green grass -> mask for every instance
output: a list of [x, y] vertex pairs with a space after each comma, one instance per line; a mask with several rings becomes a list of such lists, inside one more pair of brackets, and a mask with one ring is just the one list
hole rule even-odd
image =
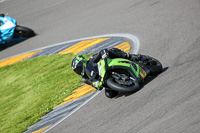
[[[72, 91], [79, 87], [81, 82], [81, 77], [74, 73], [71, 68], [71, 62], [75, 55], [71, 54], [60, 55], [59, 53], [55, 55], [39, 57], [3, 67], [0, 67], [0, 133], [20, 133], [26, 131], [28, 127], [39, 121], [42, 116], [49, 112], [57, 105], [63, 101], [63, 99], [72, 94]], [[84, 55], [88, 58], [90, 55]]]

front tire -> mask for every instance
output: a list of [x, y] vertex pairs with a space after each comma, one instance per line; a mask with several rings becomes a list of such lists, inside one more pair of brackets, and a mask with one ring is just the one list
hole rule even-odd
[[121, 85], [116, 82], [114, 78], [109, 78], [107, 81], [107, 86], [113, 90], [114, 90], [118, 92], [133, 92], [131, 93], [138, 91], [139, 89], [139, 83], [138, 82], [134, 82], [134, 84], [130, 86]]

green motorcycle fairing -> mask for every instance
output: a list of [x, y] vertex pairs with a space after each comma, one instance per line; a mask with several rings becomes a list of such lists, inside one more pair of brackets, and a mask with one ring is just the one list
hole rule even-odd
[[98, 65], [99, 74], [101, 77], [101, 82], [105, 81], [104, 80], [105, 75], [107, 70], [109, 70], [117, 68], [125, 69], [130, 70], [131, 68], [131, 70], [137, 79], [139, 77], [140, 69], [139, 65], [129, 60], [121, 58], [109, 59], [111, 58], [107, 58], [103, 60], [101, 60], [97, 63]]

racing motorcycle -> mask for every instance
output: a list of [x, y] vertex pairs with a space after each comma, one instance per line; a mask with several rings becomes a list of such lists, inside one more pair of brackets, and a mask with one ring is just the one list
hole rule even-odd
[[[91, 73], [92, 71], [95, 72], [95, 70], [98, 70], [98, 74], [101, 78], [101, 82], [103, 82], [103, 87], [104, 87], [109, 90], [113, 90], [112, 91], [112, 93], [110, 93], [105, 94], [107, 97], [112, 98], [112, 94], [113, 93], [118, 92], [125, 92], [132, 93], [137, 91], [141, 88], [140, 87], [149, 76], [155, 76], [161, 73], [163, 68], [162, 69], [162, 64], [156, 59], [152, 57], [143, 55], [144, 58], [145, 56], [145, 59], [137, 61], [132, 61], [127, 59], [119, 58], [112, 59], [107, 57], [103, 59], [98, 62], [96, 68], [93, 64], [89, 62], [86, 66], [86, 73]], [[93, 76], [97, 76], [94, 73]]]
[[3, 15], [5, 14], [0, 14], [0, 45], [7, 44], [13, 41], [16, 41], [20, 39], [25, 39], [31, 37], [33, 37], [35, 34], [33, 30], [29, 28], [18, 25], [17, 24], [16, 20], [8, 16]]

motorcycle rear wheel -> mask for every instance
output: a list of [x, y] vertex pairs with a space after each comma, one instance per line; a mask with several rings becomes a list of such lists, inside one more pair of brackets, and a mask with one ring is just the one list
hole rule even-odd
[[150, 74], [151, 76], [155, 76], [161, 73], [163, 68], [161, 63], [159, 63], [161, 62], [156, 59], [152, 57], [149, 57], [151, 61], [149, 62], [151, 63], [147, 63], [145, 66], [150, 70]]
[[29, 38], [27, 37], [32, 37], [36, 34], [35, 33], [32, 29], [25, 27], [17, 25], [16, 29], [15, 30], [15, 37], [24, 37]]
[[130, 86], [122, 85], [118, 84], [115, 80], [114, 78], [109, 78], [107, 81], [107, 86], [113, 90], [120, 92], [133, 92], [131, 93], [138, 91], [139, 89], [139, 83], [138, 82], [134, 82], [134, 84]]

